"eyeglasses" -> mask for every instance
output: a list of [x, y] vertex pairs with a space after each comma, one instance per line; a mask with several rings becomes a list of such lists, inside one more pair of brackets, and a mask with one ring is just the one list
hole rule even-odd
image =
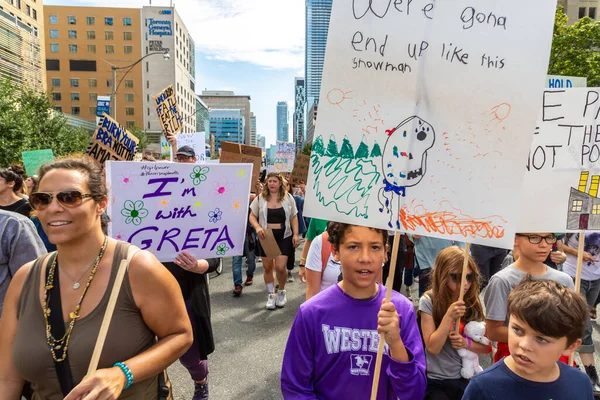
[[194, 157], [192, 156], [178, 155], [175, 157], [178, 162], [185, 162], [191, 160], [193, 160]]
[[82, 203], [84, 198], [93, 197], [93, 194], [83, 194], [79, 191], [75, 190], [68, 190], [66, 191], [62, 191], [55, 194], [42, 192], [37, 192], [30, 195], [29, 200], [32, 207], [37, 210], [43, 210], [50, 204], [55, 196], [61, 205], [70, 208], [74, 208], [80, 206]]
[[[451, 280], [455, 283], [461, 283], [462, 277], [462, 273], [450, 273]], [[473, 281], [473, 275], [472, 273], [468, 273], [466, 276], [466, 281], [470, 283], [474, 282]]]
[[516, 236], [527, 237], [530, 244], [539, 244], [544, 240], [545, 240], [547, 244], [553, 244], [557, 242], [557, 237], [554, 235], [545, 236], [521, 234], [517, 233]]

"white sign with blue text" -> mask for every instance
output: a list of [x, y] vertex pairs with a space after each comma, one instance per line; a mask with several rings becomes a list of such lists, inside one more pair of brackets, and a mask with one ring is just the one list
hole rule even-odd
[[217, 164], [203, 165], [179, 163], [106, 162], [107, 181], [110, 191], [108, 213], [111, 220], [108, 231], [109, 236], [131, 243], [151, 252], [162, 262], [172, 262], [178, 253], [185, 250], [198, 259], [242, 255], [247, 219], [252, 168], [251, 164]]

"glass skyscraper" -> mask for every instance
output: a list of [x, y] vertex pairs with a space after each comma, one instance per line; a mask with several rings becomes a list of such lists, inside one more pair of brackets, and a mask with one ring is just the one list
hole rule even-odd
[[244, 118], [240, 110], [234, 110], [219, 109], [215, 110], [210, 110], [209, 113], [210, 134], [214, 135], [215, 139], [215, 152], [221, 147], [220, 142], [224, 141], [244, 144], [244, 137], [245, 127]]
[[289, 142], [289, 135], [288, 112], [288, 106], [287, 102], [283, 101], [279, 101], [277, 104], [277, 141]]
[[319, 97], [328, 31], [332, 5], [332, 0], [306, 0], [306, 16], [305, 71], [306, 93], [306, 106], [307, 114], [315, 101], [318, 101]]

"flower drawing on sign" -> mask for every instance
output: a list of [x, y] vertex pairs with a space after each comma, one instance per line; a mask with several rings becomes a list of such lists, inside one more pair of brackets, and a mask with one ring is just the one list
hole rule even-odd
[[160, 205], [164, 207], [168, 205], [169, 204], [169, 200], [167, 199], [163, 199], [160, 201]]
[[219, 181], [213, 183], [213, 187], [214, 189], [213, 194], [217, 195], [215, 196], [220, 196], [225, 194], [227, 190], [227, 186], [228, 182], [226, 178], [222, 177]]
[[246, 175], [246, 171], [242, 169], [240, 169], [237, 174], [238, 178], [243, 179]]
[[118, 234], [114, 237], [118, 240], [122, 240], [123, 237], [122, 234], [118, 233], [120, 234]]
[[194, 207], [198, 208], [202, 208], [203, 204], [200, 200], [195, 201], [192, 205]]
[[223, 244], [218, 245], [216, 249], [216, 254], [220, 256], [224, 256], [230, 248], [225, 243], [221, 243]]
[[237, 215], [242, 208], [242, 203], [238, 199], [234, 199], [232, 203], [232, 212]]
[[129, 224], [133, 223], [134, 225], [139, 226], [144, 218], [148, 216], [149, 213], [147, 209], [144, 208], [144, 202], [139, 200], [134, 202], [129, 200], [125, 201], [123, 209], [121, 211], [122, 216], [126, 217], [125, 223]]
[[208, 213], [209, 218], [209, 222], [214, 223], [216, 223], [221, 220], [223, 212], [218, 208], [215, 208], [215, 210]]
[[134, 181], [134, 177], [138, 175], [132, 173], [131, 171], [127, 170], [128, 171], [124, 171], [120, 176], [120, 182], [121, 186], [128, 186]]
[[193, 169], [192, 174], [191, 172], [190, 177], [192, 180], [194, 185], [197, 186], [201, 183], [205, 181], [207, 178], [207, 173], [209, 172], [209, 168], [207, 167], [195, 166]]

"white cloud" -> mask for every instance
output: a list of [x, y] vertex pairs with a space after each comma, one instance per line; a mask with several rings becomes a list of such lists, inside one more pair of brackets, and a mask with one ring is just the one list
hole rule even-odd
[[[304, 62], [304, 23], [305, 17], [304, 0], [180, 0], [174, 5], [194, 39], [197, 51], [204, 53], [208, 58], [234, 62], [248, 62], [269, 69], [302, 69]], [[107, 0], [101, 4], [106, 7], [133, 7], [138, 8], [149, 3], [141, 0]], [[96, 0], [48, 0], [45, 4], [78, 5], [97, 5]], [[166, 5], [165, 1], [158, 3], [154, 1], [153, 6]]]

